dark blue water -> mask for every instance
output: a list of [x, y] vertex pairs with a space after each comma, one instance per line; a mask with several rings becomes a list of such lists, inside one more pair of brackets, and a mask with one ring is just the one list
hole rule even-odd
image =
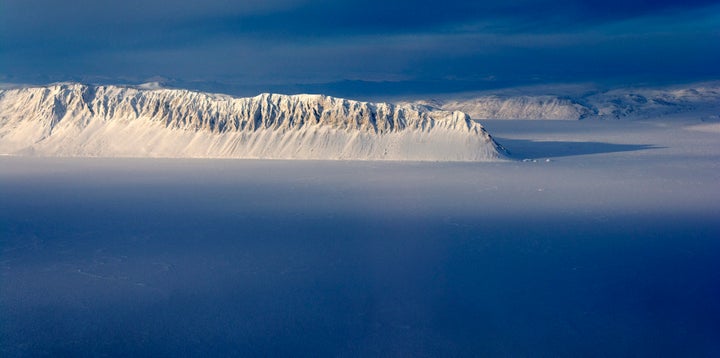
[[[0, 211], [0, 343], [2, 356], [674, 356], [719, 356], [720, 348], [720, 224], [714, 212], [704, 214], [671, 208], [642, 210], [606, 191], [607, 203], [586, 209], [557, 210], [557, 202], [568, 195], [584, 200], [574, 188], [543, 199], [501, 187], [513, 172], [526, 170], [520, 164], [462, 168], [429, 165], [317, 164], [313, 167], [256, 161], [228, 169], [233, 163], [191, 166], [184, 162], [141, 162], [141, 168], [101, 164], [60, 165], [2, 179]], [[477, 181], [500, 186], [499, 192], [456, 190], [458, 183], [490, 171], [508, 177]], [[463, 179], [455, 183], [447, 173], [452, 168]]]

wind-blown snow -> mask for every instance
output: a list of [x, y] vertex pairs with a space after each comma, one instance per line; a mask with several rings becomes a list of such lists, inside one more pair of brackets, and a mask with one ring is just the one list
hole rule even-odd
[[481, 126], [463, 112], [435, 110], [423, 106], [360, 102], [320, 95], [288, 95], [264, 94], [250, 98], [235, 98], [230, 96], [172, 89], [161, 89], [151, 85], [135, 87], [95, 86], [67, 83], [40, 87], [0, 90], [0, 153], [52, 156], [155, 157], [200, 157], [298, 159], [409, 160], [470, 161], [491, 161], [503, 158], [502, 149]]
[[717, 118], [720, 113], [720, 83], [702, 83], [678, 87], [654, 88], [626, 88], [604, 91], [575, 89], [569, 93], [561, 94], [527, 94], [499, 93], [461, 98], [440, 99], [417, 101], [416, 104], [453, 111], [461, 111], [467, 113], [474, 119], [549, 119], [568, 120], [591, 119], [646, 119], [662, 117], [677, 117], [703, 119]]

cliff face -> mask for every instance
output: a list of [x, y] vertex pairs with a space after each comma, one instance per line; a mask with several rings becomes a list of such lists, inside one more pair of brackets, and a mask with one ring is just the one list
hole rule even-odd
[[237, 158], [301, 159], [446, 160], [481, 161], [502, 159], [502, 150], [478, 123], [474, 122], [465, 113], [429, 109], [422, 106], [361, 102], [319, 95], [287, 95], [265, 94], [250, 98], [234, 98], [229, 96], [179, 90], [69, 84], [59, 84], [50, 86], [15, 89], [0, 91], [0, 153], [72, 156], [226, 157]]

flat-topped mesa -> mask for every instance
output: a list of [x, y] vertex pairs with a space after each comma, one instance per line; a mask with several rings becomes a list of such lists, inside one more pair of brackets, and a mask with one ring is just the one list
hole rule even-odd
[[420, 106], [362, 102], [320, 95], [293, 95], [263, 94], [248, 98], [173, 89], [147, 89], [138, 87], [90, 86], [79, 84], [56, 84], [51, 86], [24, 88], [0, 91], [0, 152], [7, 154], [33, 153], [42, 155], [264, 158], [279, 159], [332, 159], [449, 160], [478, 161], [497, 160], [503, 157], [502, 150], [477, 122], [473, 122], [464, 112], [435, 110]]

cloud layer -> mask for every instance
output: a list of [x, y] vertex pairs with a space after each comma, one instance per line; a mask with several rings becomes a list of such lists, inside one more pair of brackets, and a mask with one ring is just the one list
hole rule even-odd
[[[586, 81], [677, 81], [720, 78], [720, 54], [720, 7], [713, 1], [486, 1], [352, 1], [298, 0], [250, 1], [208, 0], [201, 2], [182, 0], [171, 2], [155, 0], [98, 1], [4, 0], [0, 5], [0, 75], [6, 81], [81, 80], [138, 81], [157, 76], [199, 83], [220, 83], [252, 92], [270, 89], [288, 92], [310, 89], [342, 91], [342, 87], [360, 81], [381, 84], [395, 92], [412, 92], [464, 90], [507, 84]], [[377, 86], [369, 86], [366, 91], [382, 90]]]

